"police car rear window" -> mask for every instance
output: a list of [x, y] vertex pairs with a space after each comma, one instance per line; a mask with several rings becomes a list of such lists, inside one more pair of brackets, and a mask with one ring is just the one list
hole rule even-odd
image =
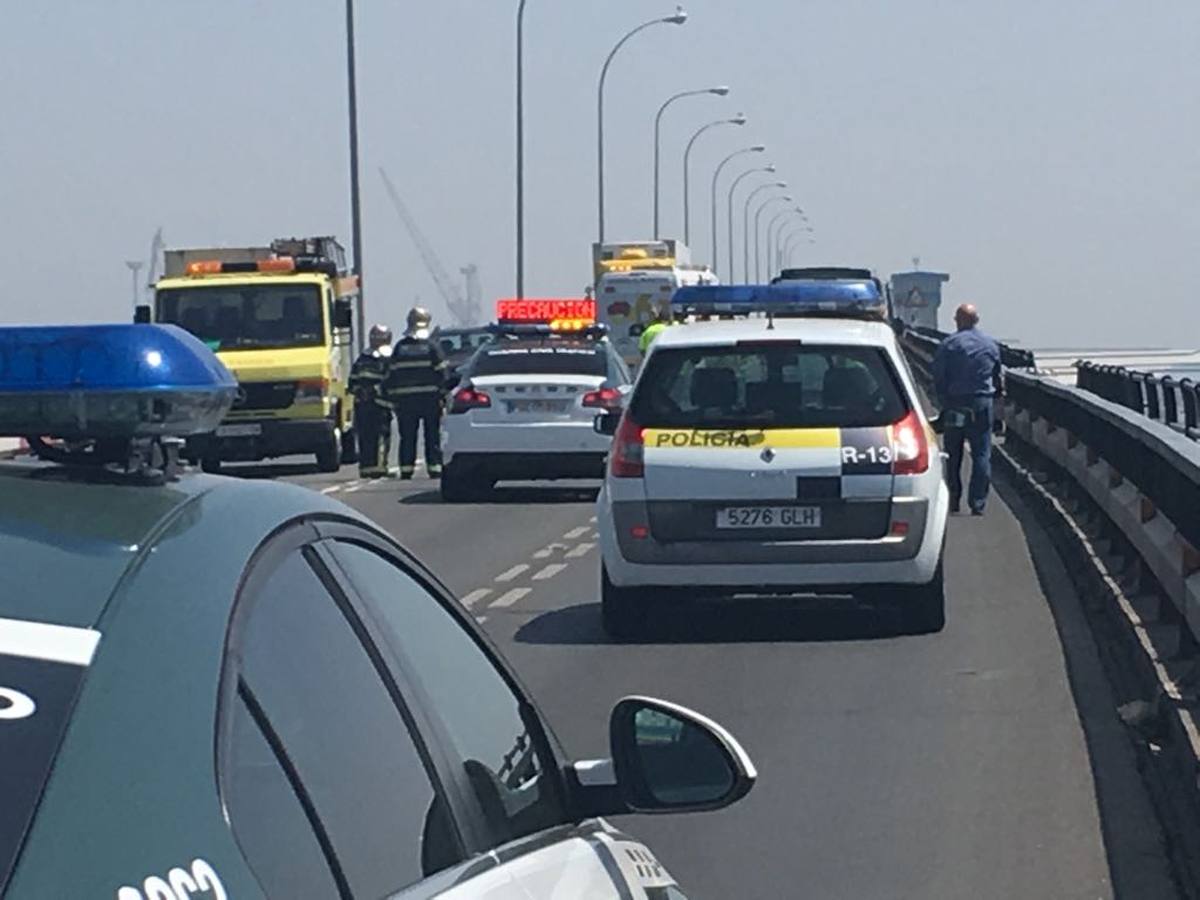
[[607, 355], [602, 347], [590, 344], [555, 344], [550, 342], [522, 344], [514, 343], [483, 349], [475, 356], [469, 374], [476, 377], [483, 376], [518, 374], [543, 374], [584, 375], [605, 377], [607, 373]]
[[94, 631], [26, 621], [0, 618], [0, 797], [0, 896], [4, 893], [25, 836], [33, 819], [99, 635]]
[[755, 346], [696, 347], [660, 350], [651, 355], [632, 401], [631, 417], [645, 427], [872, 427], [895, 423], [910, 409], [892, 364], [884, 352], [874, 347], [802, 345], [798, 343], [770, 342]]

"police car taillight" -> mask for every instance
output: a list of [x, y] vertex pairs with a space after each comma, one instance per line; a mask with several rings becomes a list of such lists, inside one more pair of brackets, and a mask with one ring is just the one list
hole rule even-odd
[[924, 473], [928, 469], [930, 448], [928, 437], [923, 423], [915, 410], [911, 410], [903, 419], [891, 426], [891, 432], [894, 458], [893, 473], [897, 475], [912, 475]]
[[643, 428], [632, 420], [627, 413], [621, 418], [614, 436], [610, 457], [610, 474], [616, 478], [640, 478], [644, 476], [644, 445]]
[[450, 414], [461, 414], [475, 408], [490, 408], [492, 404], [490, 396], [486, 393], [469, 386], [460, 387], [453, 395], [450, 410]]
[[596, 408], [614, 411], [620, 410], [622, 403], [622, 395], [617, 389], [607, 387], [585, 393], [582, 399], [582, 405], [586, 408]]

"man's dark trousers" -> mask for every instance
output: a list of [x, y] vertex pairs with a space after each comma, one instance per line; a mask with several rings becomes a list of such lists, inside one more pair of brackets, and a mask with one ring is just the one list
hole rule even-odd
[[396, 410], [400, 440], [400, 469], [402, 477], [411, 477], [415, 469], [418, 427], [424, 431], [425, 461], [427, 472], [432, 476], [439, 475], [441, 470], [440, 426], [441, 412], [440, 397], [435, 393], [405, 398], [396, 404]]
[[982, 512], [989, 492], [991, 477], [991, 452], [993, 409], [993, 398], [982, 396], [949, 401], [945, 406], [946, 410], [960, 409], [971, 413], [963, 428], [947, 428], [945, 432], [945, 447], [949, 457], [947, 464], [947, 480], [951, 495], [952, 504], [957, 504], [962, 496], [962, 482], [961, 473], [965, 442], [970, 445], [971, 473], [968, 491], [968, 505], [973, 512]]

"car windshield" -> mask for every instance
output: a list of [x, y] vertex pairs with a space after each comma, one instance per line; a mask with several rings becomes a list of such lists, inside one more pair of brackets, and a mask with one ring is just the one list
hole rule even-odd
[[550, 374], [595, 376], [606, 377], [608, 369], [606, 352], [602, 346], [591, 343], [550, 341], [532, 342], [511, 341], [482, 350], [475, 356], [468, 375], [472, 377], [525, 374]]
[[484, 330], [472, 331], [451, 332], [443, 331], [435, 333], [434, 338], [444, 354], [448, 356], [469, 353], [491, 341], [494, 335]]
[[181, 326], [205, 342], [214, 350], [226, 350], [316, 346], [324, 344], [324, 326], [319, 287], [314, 284], [231, 284], [161, 290], [157, 299], [157, 321]]
[[694, 347], [662, 350], [652, 354], [633, 398], [631, 415], [638, 424], [649, 427], [868, 427], [895, 423], [909, 410], [893, 366], [879, 348], [855, 346], [818, 346], [778, 341], [754, 347]]

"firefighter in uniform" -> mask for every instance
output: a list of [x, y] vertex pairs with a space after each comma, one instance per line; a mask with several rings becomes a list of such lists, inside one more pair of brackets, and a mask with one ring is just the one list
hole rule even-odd
[[355, 417], [359, 446], [359, 471], [362, 478], [387, 477], [391, 442], [392, 409], [383, 392], [392, 350], [393, 333], [387, 325], [375, 324], [369, 332], [369, 344], [352, 366], [349, 382], [350, 389], [355, 399]]
[[384, 395], [395, 408], [400, 438], [400, 478], [412, 479], [415, 469], [418, 429], [424, 430], [425, 463], [428, 476], [438, 478], [441, 474], [440, 421], [446, 384], [447, 364], [440, 349], [430, 338], [431, 318], [427, 310], [416, 306], [408, 313], [406, 332], [393, 348], [384, 385]]

